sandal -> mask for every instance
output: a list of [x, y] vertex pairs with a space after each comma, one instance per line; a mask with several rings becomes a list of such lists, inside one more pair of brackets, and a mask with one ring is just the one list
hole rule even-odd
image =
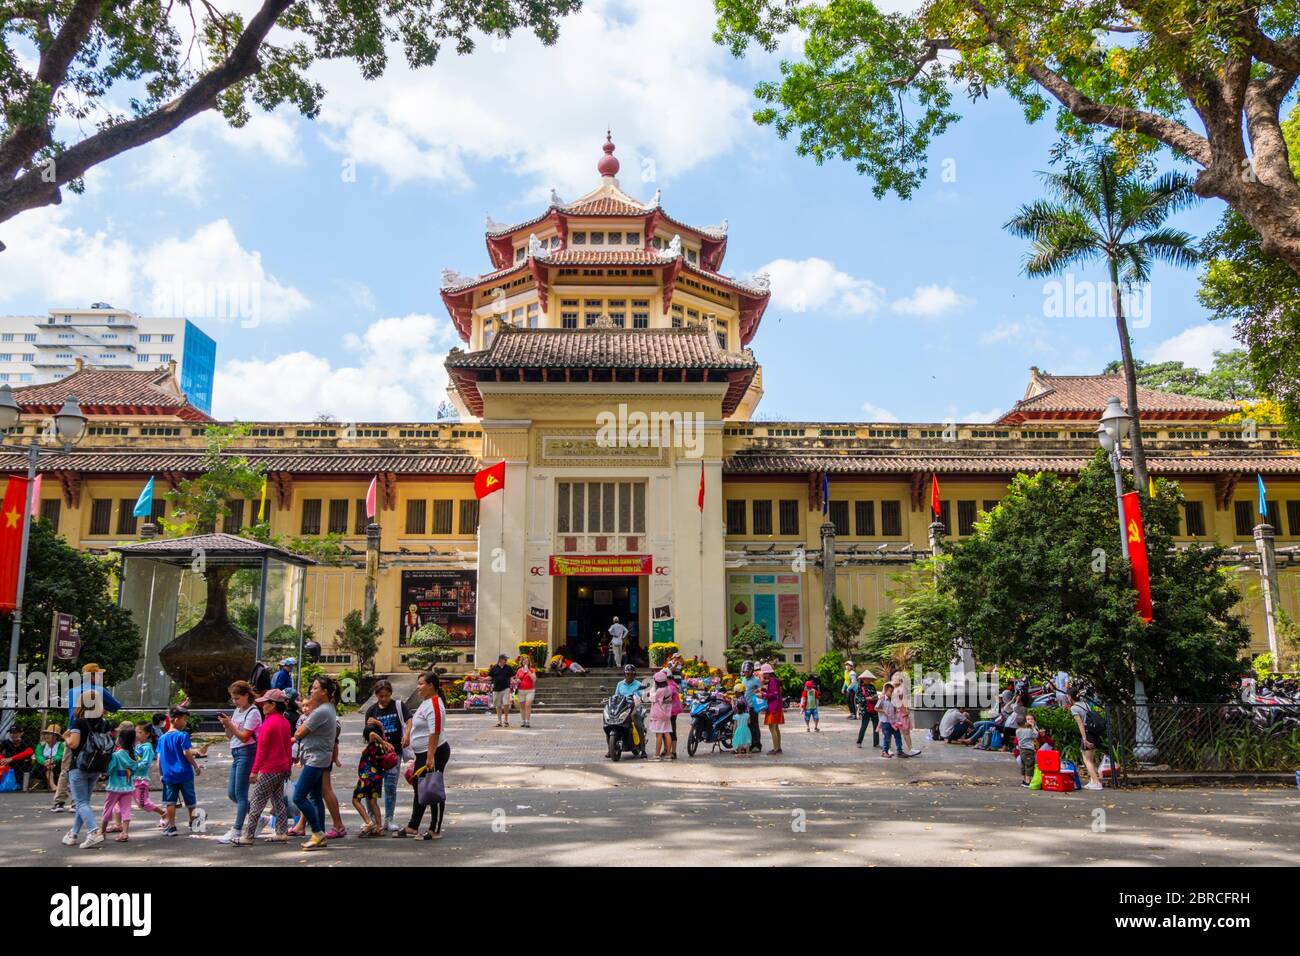
[[325, 833], [325, 839], [339, 839], [345, 837], [348, 831], [346, 827], [340, 828], [330, 827], [332, 828]]
[[124, 843], [129, 841], [129, 837], [125, 834], [121, 834], [115, 838], [115, 842]]

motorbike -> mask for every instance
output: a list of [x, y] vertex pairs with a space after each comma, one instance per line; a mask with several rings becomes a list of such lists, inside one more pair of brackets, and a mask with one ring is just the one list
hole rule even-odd
[[606, 701], [603, 710], [603, 725], [606, 738], [608, 759], [617, 762], [624, 753], [643, 759], [647, 758], [645, 726], [642, 718], [639, 698], [616, 694]]
[[715, 752], [719, 747], [730, 751], [735, 728], [735, 717], [732, 705], [721, 692], [716, 692], [710, 696], [693, 702], [690, 709], [691, 725], [687, 741], [687, 753], [694, 757], [701, 742], [712, 744], [711, 752]]

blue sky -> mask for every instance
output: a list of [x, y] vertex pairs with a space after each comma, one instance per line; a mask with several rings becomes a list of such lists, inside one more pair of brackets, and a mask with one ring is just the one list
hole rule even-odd
[[[764, 269], [772, 275], [774, 298], [752, 347], [766, 371], [761, 415], [788, 419], [912, 421], [986, 420], [1021, 397], [1031, 364], [1056, 373], [1095, 373], [1118, 353], [1114, 324], [1108, 317], [1053, 317], [1043, 283], [1019, 275], [1025, 244], [1000, 229], [1021, 203], [1035, 198], [1055, 135], [1050, 121], [1028, 127], [1016, 107], [1001, 97], [963, 108], [966, 117], [933, 146], [927, 184], [909, 201], [873, 198], [869, 183], [841, 162], [818, 167], [751, 120], [753, 83], [775, 75], [775, 59], [761, 54], [739, 62], [711, 43], [711, 5], [694, 0], [596, 0], [562, 26], [562, 42], [547, 50], [528, 37], [485, 43], [471, 59], [447, 55], [434, 68], [410, 73], [398, 57], [386, 78], [367, 84], [345, 63], [319, 68], [330, 95], [318, 121], [278, 112], [236, 132], [210, 117], [92, 172], [85, 195], [0, 225], [0, 313], [29, 313], [101, 299], [148, 314], [169, 297], [208, 293], [194, 317], [218, 341], [217, 415], [261, 419], [415, 420], [430, 417], [446, 389], [441, 357], [457, 342], [437, 293], [442, 268], [478, 273], [490, 268], [482, 241], [484, 214], [502, 221], [523, 219], [544, 208], [552, 185], [568, 200], [597, 185], [595, 166], [606, 125], [612, 127], [625, 190], [644, 199], [660, 188], [667, 211], [698, 225], [730, 220], [730, 243], [724, 271], [742, 277]], [[1207, 364], [1214, 348], [1232, 347], [1228, 326], [1209, 323], [1195, 299], [1197, 275], [1160, 267], [1133, 333], [1138, 356]], [[1223, 206], [1209, 202], [1180, 216], [1175, 224], [1199, 236], [1215, 225]], [[1093, 267], [1073, 277], [1077, 284], [1102, 277]], [[213, 307], [213, 289], [233, 294]]]

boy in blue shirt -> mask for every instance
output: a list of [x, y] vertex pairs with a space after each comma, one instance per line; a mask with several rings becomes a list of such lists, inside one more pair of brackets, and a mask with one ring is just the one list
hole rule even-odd
[[178, 799], [183, 799], [187, 809], [191, 833], [203, 833], [206, 821], [206, 811], [196, 806], [195, 777], [202, 772], [196, 759], [187, 728], [189, 710], [181, 705], [170, 710], [172, 729], [162, 736], [158, 745], [159, 766], [163, 787], [163, 801], [166, 807], [164, 836], [178, 836], [175, 821]]

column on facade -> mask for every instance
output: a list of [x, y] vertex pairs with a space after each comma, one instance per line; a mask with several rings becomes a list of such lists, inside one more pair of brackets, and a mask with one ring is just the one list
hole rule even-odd
[[516, 656], [519, 642], [525, 641], [526, 581], [528, 570], [524, 546], [528, 528], [529, 476], [527, 449], [530, 421], [483, 419], [483, 466], [505, 460], [505, 488], [482, 499], [479, 514], [475, 641], [475, 662], [481, 667], [501, 653]]

